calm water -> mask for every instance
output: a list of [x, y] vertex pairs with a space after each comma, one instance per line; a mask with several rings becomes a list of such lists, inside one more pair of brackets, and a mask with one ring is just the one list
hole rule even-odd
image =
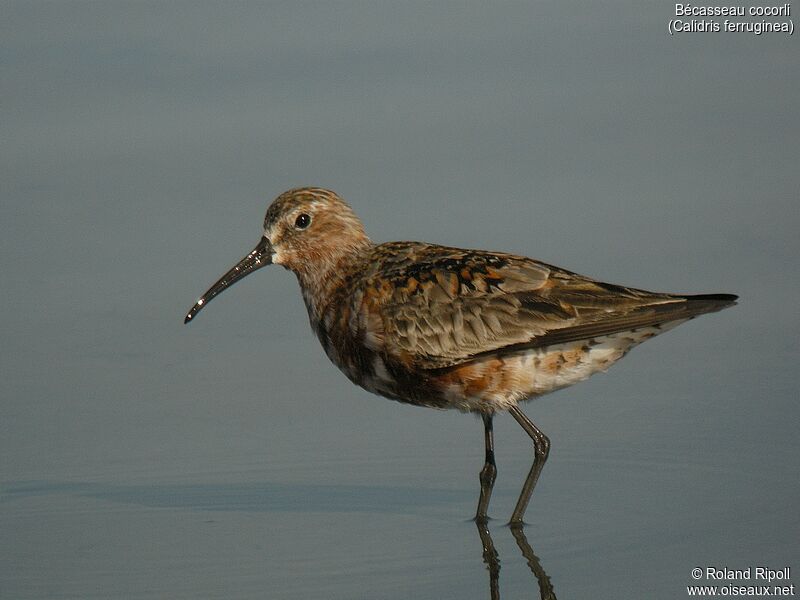
[[[278, 4], [12, 3], [5, 5], [0, 46], [3, 55], [0, 243], [3, 290], [0, 431], [0, 598], [492, 598], [538, 597], [542, 589], [563, 598], [683, 598], [694, 567], [800, 567], [800, 474], [798, 467], [798, 267], [798, 66], [795, 39], [776, 35], [667, 36], [671, 5], [618, 3], [611, 7], [546, 3], [497, 7], [421, 4], [386, 10], [363, 4]], [[200, 293], [255, 244], [267, 202], [284, 189], [301, 184], [328, 185], [350, 200], [375, 240], [416, 239], [525, 253], [607, 281], [669, 291], [740, 293], [740, 306], [689, 323], [635, 350], [607, 374], [526, 405], [526, 412], [550, 437], [554, 446], [527, 514], [524, 537], [504, 526], [531, 462], [530, 440], [510, 417], [496, 418], [498, 477], [486, 532], [472, 523], [483, 456], [481, 421], [471, 416], [403, 406], [356, 389], [329, 363], [311, 335], [294, 278], [277, 267], [261, 271], [214, 302], [189, 328], [182, 317]]]

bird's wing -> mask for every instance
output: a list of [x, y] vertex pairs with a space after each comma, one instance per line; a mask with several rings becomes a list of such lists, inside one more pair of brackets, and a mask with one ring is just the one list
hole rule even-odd
[[381, 246], [374, 268], [364, 282], [369, 296], [375, 300], [370, 311], [379, 313], [380, 328], [379, 341], [385, 355], [415, 368], [438, 369], [455, 366], [484, 356], [575, 341], [692, 316], [684, 297], [654, 293], [602, 283], [525, 257], [410, 243], [396, 243]]

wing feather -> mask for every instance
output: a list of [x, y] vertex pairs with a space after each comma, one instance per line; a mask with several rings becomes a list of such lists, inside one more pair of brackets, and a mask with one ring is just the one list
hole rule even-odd
[[[692, 297], [655, 293], [603, 283], [541, 262], [519, 256], [458, 249], [409, 242], [380, 245], [370, 275], [363, 282], [368, 287], [390, 290], [373, 309], [378, 311], [383, 324], [384, 355], [422, 369], [447, 368], [488, 356], [580, 340], [691, 317], [720, 308], [720, 300], [690, 301]], [[379, 258], [391, 255], [391, 263]]]

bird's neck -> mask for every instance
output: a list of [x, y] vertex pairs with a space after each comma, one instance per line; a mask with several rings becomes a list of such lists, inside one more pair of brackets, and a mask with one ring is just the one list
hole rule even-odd
[[332, 298], [342, 292], [354, 274], [361, 270], [368, 254], [373, 245], [367, 237], [340, 249], [334, 254], [326, 254], [318, 256], [314, 261], [310, 263], [310, 268], [298, 269], [295, 273], [298, 279], [306, 306], [313, 327], [320, 323], [325, 308]]

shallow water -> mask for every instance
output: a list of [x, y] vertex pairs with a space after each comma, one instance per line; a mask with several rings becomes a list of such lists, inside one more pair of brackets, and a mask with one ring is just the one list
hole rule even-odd
[[[356, 393], [357, 401], [344, 401], [334, 414], [305, 415], [290, 403], [285, 414], [271, 415], [268, 401], [252, 405], [264, 426], [234, 433], [218, 423], [188, 424], [200, 412], [162, 417], [161, 426], [173, 433], [159, 448], [146, 439], [99, 440], [90, 436], [74, 443], [73, 453], [96, 444], [108, 450], [106, 458], [95, 456], [81, 474], [58, 476], [65, 457], [51, 456], [52, 471], [47, 479], [3, 481], [0, 514], [4, 538], [15, 542], [2, 552], [4, 598], [198, 597], [243, 598], [264, 595], [277, 598], [474, 598], [491, 597], [492, 576], [478, 527], [469, 518], [476, 507], [481, 450], [481, 422], [462, 415], [404, 407]], [[682, 597], [692, 567], [705, 564], [790, 566], [797, 541], [797, 465], [790, 448], [776, 444], [753, 452], [759, 440], [725, 433], [734, 430], [722, 412], [747, 413], [723, 392], [693, 397], [691, 377], [665, 395], [662, 381], [638, 383], [645, 392], [633, 394], [640, 365], [633, 354], [616, 374], [557, 395], [527, 408], [553, 439], [553, 451], [529, 510], [522, 546], [505, 524], [527, 469], [530, 451], [524, 434], [509, 417], [498, 419], [496, 430], [500, 473], [490, 510], [489, 537], [499, 558], [496, 585], [501, 597], [537, 596], [541, 581], [549, 581], [557, 597]], [[195, 456], [177, 456], [197, 433], [201, 439]], [[274, 429], [290, 429], [291, 441], [270, 441]], [[545, 574], [538, 580], [523, 550]], [[775, 439], [781, 440], [783, 427], [772, 422]], [[718, 423], [706, 416], [719, 410]], [[671, 355], [669, 347], [650, 350]]]
[[[390, 11], [361, 5], [16, 3], [4, 8], [0, 243], [3, 290], [0, 431], [0, 598], [537, 598], [543, 590], [560, 598], [684, 598], [693, 567], [798, 567], [800, 531], [798, 452], [798, 269], [798, 126], [789, 109], [800, 105], [795, 75], [800, 58], [787, 37], [728, 35], [670, 38], [665, 32], [670, 9], [628, 2], [609, 7], [541, 3], [469, 10], [405, 4]], [[327, 360], [311, 334], [294, 277], [278, 268], [264, 269], [216, 300], [188, 327], [182, 317], [201, 292], [254, 245], [266, 204], [281, 191], [299, 184], [329, 185], [351, 202], [375, 240], [414, 239], [519, 252], [612, 282], [658, 290], [740, 293], [739, 306], [697, 319], [642, 345], [604, 375], [525, 405], [525, 411], [552, 440], [552, 451], [527, 513], [524, 537], [506, 525], [532, 458], [529, 438], [506, 414], [495, 420], [498, 473], [487, 532], [472, 523], [483, 456], [482, 423], [469, 415], [404, 406], [355, 389]]]

